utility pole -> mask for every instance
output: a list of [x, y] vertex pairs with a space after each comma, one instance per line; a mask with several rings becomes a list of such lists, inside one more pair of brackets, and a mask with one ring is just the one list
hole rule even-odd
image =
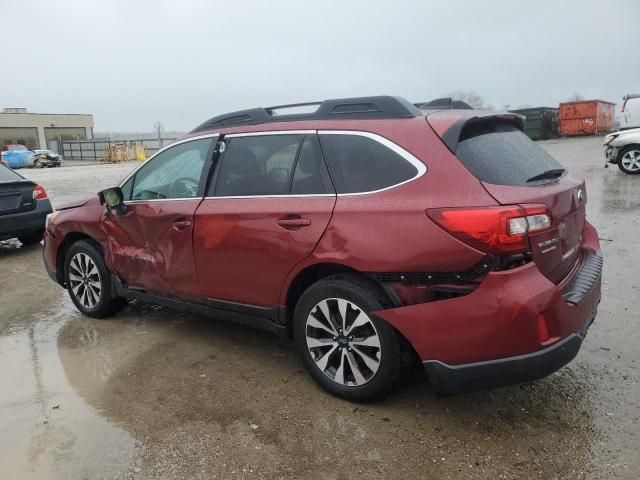
[[163, 129], [163, 125], [160, 121], [156, 121], [153, 125], [154, 129], [156, 133], [158, 145], [158, 149], [161, 149], [163, 146], [161, 137]]

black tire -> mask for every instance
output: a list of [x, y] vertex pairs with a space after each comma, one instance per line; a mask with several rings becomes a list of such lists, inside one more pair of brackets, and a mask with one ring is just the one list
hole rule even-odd
[[39, 160], [35, 160], [34, 165], [35, 168], [43, 168], [44, 166], [44, 164]]
[[[375, 400], [388, 393], [401, 376], [406, 365], [407, 354], [403, 338], [393, 327], [382, 320], [372, 316], [371, 312], [390, 307], [391, 303], [382, 289], [373, 281], [357, 274], [338, 274], [320, 280], [307, 289], [300, 298], [295, 308], [293, 329], [296, 347], [309, 373], [324, 389], [337, 396], [352, 401], [362, 402]], [[364, 384], [356, 385], [356, 378], [352, 366], [344, 367], [340, 376], [345, 383], [337, 382], [340, 360], [347, 363], [356, 358], [362, 361], [362, 355], [352, 351], [353, 344], [341, 345], [331, 353], [331, 361], [337, 365], [324, 370], [315, 362], [328, 350], [317, 351], [319, 347], [308, 346], [307, 332], [318, 332], [322, 335], [332, 335], [307, 325], [307, 321], [313, 310], [317, 316], [320, 303], [329, 300], [325, 305], [331, 310], [332, 302], [334, 306], [333, 311], [338, 308], [336, 299], [343, 299], [351, 303], [367, 315], [375, 333], [379, 341], [379, 353], [373, 353], [379, 360], [377, 369]], [[349, 309], [351, 319], [351, 326], [355, 323], [354, 316], [360, 315]], [[347, 384], [345, 371], [350, 371], [351, 384]], [[343, 349], [352, 353], [350, 359], [343, 356]], [[336, 347], [336, 342], [332, 342], [334, 346], [326, 346], [332, 349]], [[340, 337], [344, 341], [343, 332], [340, 330]], [[335, 323], [329, 327], [334, 331]], [[360, 328], [371, 328], [368, 324]], [[364, 366], [363, 370], [371, 372]], [[333, 372], [334, 378], [329, 377]], [[315, 353], [310, 353], [313, 348]], [[350, 355], [345, 351], [344, 355]]]
[[18, 238], [21, 243], [26, 246], [31, 245], [38, 243], [43, 239], [44, 232], [43, 228], [39, 230], [35, 231], [25, 234], [19, 236]]
[[633, 175], [640, 174], [640, 165], [634, 169], [630, 169], [626, 167], [628, 166], [623, 165], [623, 157], [630, 152], [635, 152], [636, 157], [640, 159], [640, 145], [630, 145], [625, 147], [619, 152], [617, 160], [617, 165], [621, 171], [627, 174]]
[[[86, 240], [74, 242], [67, 251], [64, 266], [64, 275], [66, 288], [75, 306], [81, 313], [94, 318], [103, 318], [114, 314], [126, 304], [126, 300], [116, 295], [112, 290], [112, 275], [107, 269], [101, 252], [96, 243]], [[98, 272], [91, 274], [87, 274], [87, 279], [100, 285], [99, 294], [95, 294], [96, 290], [86, 284], [78, 286], [77, 278], [83, 273], [75, 268], [84, 259], [83, 255], [89, 257]], [[86, 297], [82, 295], [85, 289], [89, 290]], [[88, 268], [89, 273], [93, 272], [93, 268]]]

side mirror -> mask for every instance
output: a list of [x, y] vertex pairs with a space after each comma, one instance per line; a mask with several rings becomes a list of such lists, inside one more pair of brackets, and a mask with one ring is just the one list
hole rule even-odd
[[100, 191], [98, 194], [101, 204], [106, 205], [108, 210], [114, 210], [119, 213], [123, 213], [126, 209], [124, 202], [124, 198], [122, 190], [118, 187], [113, 187]]

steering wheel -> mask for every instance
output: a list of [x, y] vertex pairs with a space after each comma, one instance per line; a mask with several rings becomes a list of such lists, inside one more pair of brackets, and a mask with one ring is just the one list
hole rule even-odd
[[169, 197], [173, 197], [177, 194], [186, 194], [191, 197], [195, 197], [197, 194], [198, 186], [198, 182], [192, 178], [186, 177], [180, 177], [172, 182], [169, 188]]

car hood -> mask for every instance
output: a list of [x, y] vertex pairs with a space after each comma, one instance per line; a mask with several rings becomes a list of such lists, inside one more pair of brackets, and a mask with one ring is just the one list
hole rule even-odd
[[82, 199], [68, 202], [64, 203], [56, 208], [56, 210], [66, 210], [80, 207], [90, 204], [88, 205], [98, 204], [99, 200], [97, 196], [93, 196]]
[[614, 136], [630, 134], [636, 133], [640, 133], [640, 127], [636, 128], [633, 128], [621, 130], [608, 134], [607, 136]]
[[614, 140], [620, 141], [625, 139], [624, 138], [631, 135], [636, 136], [640, 135], [640, 128], [631, 128], [610, 133], [610, 134], [606, 135], [603, 143], [606, 145]]

